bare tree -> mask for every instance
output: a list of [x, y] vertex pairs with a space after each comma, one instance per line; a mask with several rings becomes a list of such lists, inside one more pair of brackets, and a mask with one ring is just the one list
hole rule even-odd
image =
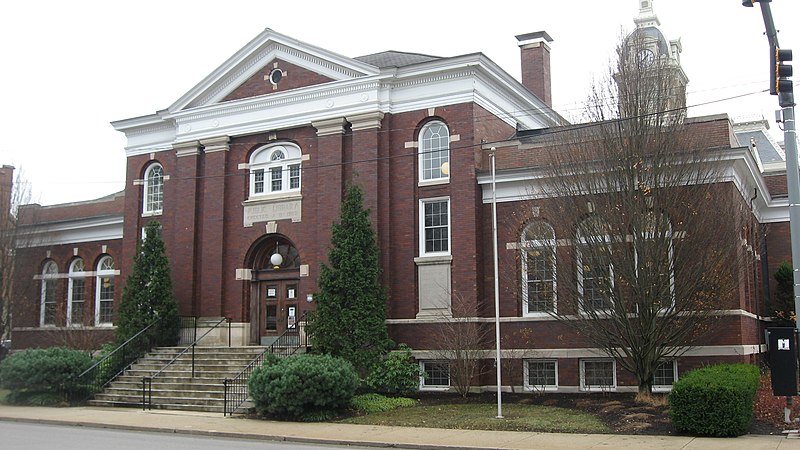
[[15, 253], [18, 246], [25, 238], [23, 228], [18, 226], [21, 222], [18, 212], [18, 206], [31, 202], [31, 190], [29, 185], [24, 179], [20, 170], [14, 177], [14, 167], [3, 165], [0, 169], [0, 340], [9, 339], [12, 323], [12, 303], [14, 299], [15, 263]]
[[474, 305], [470, 305], [459, 293], [453, 291], [451, 309], [452, 315], [442, 315], [434, 333], [433, 352], [436, 358], [448, 362], [451, 384], [461, 396], [466, 397], [469, 393], [474, 383], [491, 368], [481, 363], [485, 358], [486, 350], [491, 342], [493, 329], [477, 320], [477, 310]]
[[[682, 354], [712, 328], [718, 311], [729, 308], [739, 281], [741, 260], [747, 256], [741, 242], [749, 237], [752, 218], [747, 202], [735, 184], [724, 179], [724, 150], [708, 148], [698, 127], [685, 118], [685, 84], [680, 83], [681, 70], [667, 55], [656, 57], [646, 51], [646, 42], [631, 38], [621, 41], [606, 79], [594, 86], [588, 102], [586, 125], [578, 125], [550, 135], [544, 152], [548, 161], [542, 165], [537, 203], [550, 205], [548, 218], [564, 237], [557, 245], [543, 247], [553, 252], [541, 261], [559, 261], [560, 273], [556, 307], [541, 308], [540, 291], [534, 285], [528, 289], [526, 300], [531, 308], [540, 308], [576, 330], [591, 345], [601, 349], [637, 378], [640, 393], [649, 393], [657, 366]], [[537, 232], [534, 228], [530, 240], [535, 241]]]

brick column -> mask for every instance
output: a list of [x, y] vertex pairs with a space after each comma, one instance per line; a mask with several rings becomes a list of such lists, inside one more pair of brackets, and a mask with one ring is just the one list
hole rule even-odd
[[200, 227], [200, 233], [195, 233], [198, 244], [200, 256], [199, 261], [199, 275], [198, 291], [200, 298], [199, 315], [205, 317], [217, 317], [223, 315], [223, 304], [224, 280], [233, 274], [223, 274], [224, 236], [224, 223], [226, 172], [229, 143], [229, 138], [226, 136], [204, 140], [200, 142], [204, 149], [205, 156], [202, 183], [202, 191]]
[[318, 167], [312, 175], [315, 182], [316, 198], [309, 201], [316, 201], [316, 248], [315, 252], [317, 256], [316, 261], [326, 261], [327, 255], [327, 249], [331, 241], [331, 224], [337, 220], [342, 199], [344, 148], [344, 132], [345, 118], [338, 118], [311, 123], [317, 130], [317, 148], [318, 156], [313, 167]]
[[174, 215], [172, 247], [170, 251], [173, 256], [172, 267], [172, 275], [174, 286], [182, 288], [175, 290], [175, 296], [181, 314], [199, 315], [199, 298], [197, 297], [199, 280], [195, 279], [198, 265], [198, 252], [199, 242], [196, 238], [196, 232], [200, 229], [198, 221], [199, 217], [199, 210], [198, 187], [200, 183], [200, 160], [202, 153], [199, 142], [193, 141], [173, 145], [176, 155], [177, 164], [176, 197], [179, 201], [175, 202], [177, 210]]
[[347, 120], [351, 123], [353, 135], [352, 142], [352, 162], [353, 184], [360, 185], [364, 191], [364, 206], [371, 209], [370, 217], [374, 226], [378, 230], [379, 184], [379, 132], [384, 114], [380, 112], [371, 113], [348, 117]]

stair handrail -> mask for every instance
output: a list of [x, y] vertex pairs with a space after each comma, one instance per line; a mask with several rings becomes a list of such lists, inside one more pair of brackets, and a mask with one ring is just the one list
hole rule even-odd
[[[307, 336], [302, 328], [307, 321], [307, 311], [305, 311], [295, 326], [286, 330], [267, 348], [252, 359], [238, 374], [231, 378], [225, 378], [223, 382], [224, 391], [223, 404], [223, 416], [231, 415], [246, 401], [248, 396], [247, 389], [247, 381], [255, 368], [261, 366], [267, 353], [276, 354], [276, 343], [282, 340], [288, 342], [286, 336], [298, 334], [297, 346], [281, 346], [281, 348], [289, 348], [292, 350], [279, 356], [286, 357], [293, 355], [300, 347], [307, 347]], [[245, 386], [236, 396], [232, 391], [235, 386]], [[229, 399], [232, 404], [229, 408]]]
[[[153, 327], [160, 323], [163, 318], [158, 318], [146, 326], [110, 352], [94, 363], [88, 368], [75, 377], [76, 385], [84, 385], [88, 387], [85, 397], [80, 400], [85, 400], [101, 390], [119, 375], [129, 368], [141, 355], [137, 354], [126, 355], [126, 349], [133, 346], [133, 342]], [[113, 365], [114, 359], [121, 354], [121, 367], [115, 373], [102, 377], [98, 377], [98, 370], [109, 367], [114, 370]], [[150, 350], [153, 344], [152, 336], [147, 336], [149, 339], [144, 353]], [[85, 377], [89, 379], [82, 384], [81, 380]]]
[[170, 366], [179, 358], [191, 349], [192, 351], [192, 379], [195, 375], [195, 348], [198, 342], [200, 341], [212, 331], [216, 329], [223, 323], [228, 323], [228, 347], [231, 347], [231, 325], [232, 319], [228, 317], [223, 317], [201, 336], [197, 338], [168, 362], [160, 369], [152, 375], [142, 377], [142, 406], [143, 410], [152, 409], [152, 380], [159, 375]]

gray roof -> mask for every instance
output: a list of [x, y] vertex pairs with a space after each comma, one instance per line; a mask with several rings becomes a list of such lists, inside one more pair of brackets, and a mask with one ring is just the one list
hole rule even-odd
[[648, 27], [638, 28], [632, 32], [626, 40], [631, 39], [636, 39], [640, 37], [644, 38], [648, 38], [656, 40], [659, 54], [668, 55], [670, 54], [668, 41], [659, 28], [650, 26]]
[[735, 132], [735, 135], [741, 146], [749, 146], [752, 139], [755, 143], [758, 154], [762, 164], [785, 161], [784, 160], [775, 145], [769, 140], [764, 130], [755, 130], [751, 131], [745, 131]]
[[434, 60], [441, 59], [438, 57], [422, 54], [391, 51], [385, 51], [378, 53], [357, 57], [355, 59], [380, 68], [389, 67], [402, 67], [420, 63], [428, 62]]

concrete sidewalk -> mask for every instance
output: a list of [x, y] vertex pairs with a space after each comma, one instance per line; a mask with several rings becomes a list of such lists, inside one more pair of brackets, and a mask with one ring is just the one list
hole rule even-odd
[[482, 431], [338, 424], [334, 423], [306, 423], [282, 422], [225, 417], [219, 414], [156, 410], [147, 412], [136, 409], [86, 407], [56, 408], [0, 405], [0, 420], [85, 426], [120, 429], [219, 436], [223, 437], [276, 440], [310, 443], [345, 444], [365, 446], [409, 448], [520, 449], [546, 448], [551, 449], [577, 449], [634, 447], [638, 449], [708, 449], [715, 448], [759, 450], [764, 449], [800, 449], [800, 439], [788, 439], [783, 436], [748, 435], [736, 438], [701, 438], [670, 436], [648, 436]]

